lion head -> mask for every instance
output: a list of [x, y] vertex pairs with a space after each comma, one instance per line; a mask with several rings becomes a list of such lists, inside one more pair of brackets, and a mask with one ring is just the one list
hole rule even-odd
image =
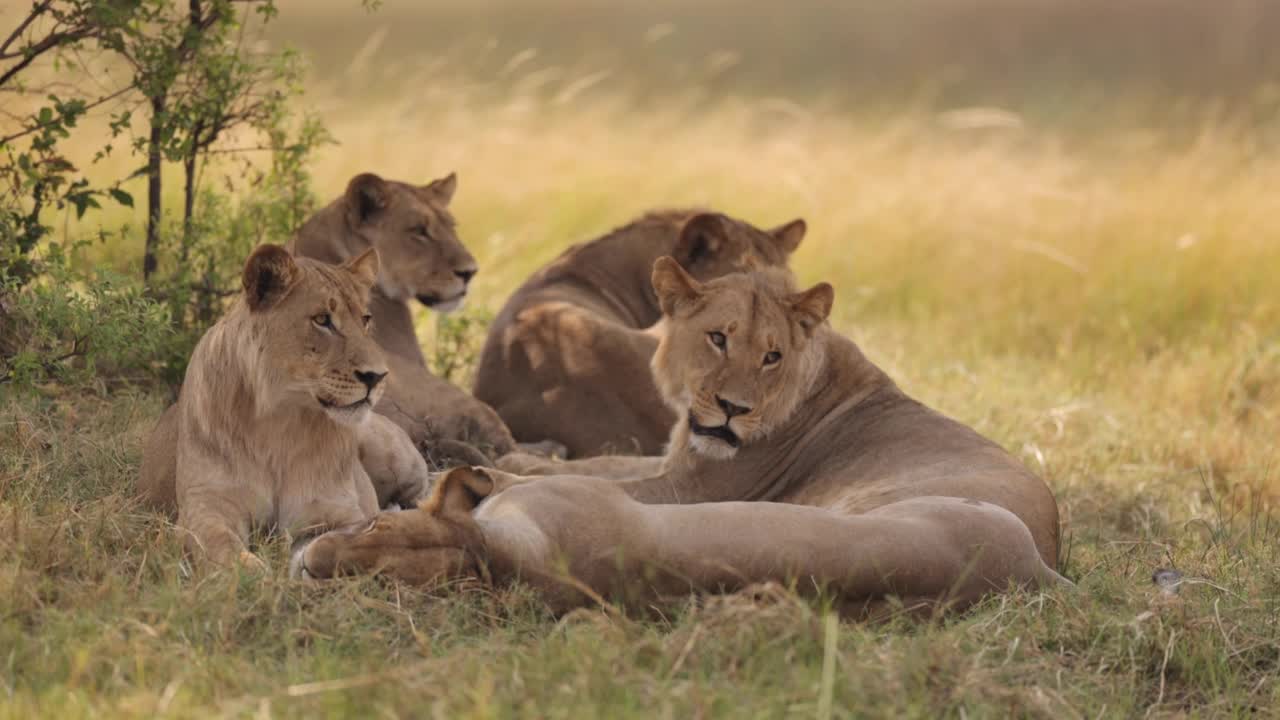
[[366, 419], [385, 389], [384, 379], [388, 371], [382, 353], [371, 336], [371, 318], [368, 308], [369, 292], [378, 274], [379, 256], [372, 248], [342, 267], [293, 256], [277, 245], [260, 245], [245, 264], [242, 279], [247, 317], [254, 343], [242, 343], [238, 350], [246, 354], [256, 397], [320, 408], [337, 422], [356, 425]]
[[352, 232], [379, 253], [382, 262], [377, 284], [381, 292], [392, 300], [403, 301], [414, 299], [437, 311], [446, 312], [460, 306], [467, 292], [469, 282], [478, 270], [477, 262], [460, 241], [456, 232], [456, 222], [447, 208], [457, 188], [456, 175], [452, 174], [422, 186], [386, 180], [372, 173], [362, 173], [349, 182], [343, 201], [347, 223]]
[[739, 272], [747, 268], [785, 266], [789, 255], [796, 250], [806, 233], [807, 226], [804, 220], [797, 219], [772, 229], [762, 230], [740, 220], [716, 212], [703, 212], [691, 215], [682, 225], [672, 255], [694, 278], [704, 281], [733, 272]]
[[384, 572], [403, 581], [421, 585], [448, 579], [486, 577], [484, 536], [472, 513], [482, 500], [502, 489], [501, 480], [483, 468], [462, 466], [444, 473], [436, 482], [428, 499], [415, 509], [381, 513], [369, 522], [328, 532], [298, 548], [291, 562], [291, 575], [321, 579], [343, 575]]
[[775, 427], [789, 418], [814, 380], [821, 363], [822, 345], [813, 339], [830, 312], [834, 297], [832, 286], [823, 282], [803, 292], [795, 291], [789, 273], [779, 269], [733, 274], [703, 283], [684, 270], [673, 258], [661, 257], [654, 265], [652, 282], [664, 316], [665, 330], [652, 361], [653, 374], [664, 399], [688, 422], [690, 448], [704, 455], [721, 458], [732, 457], [739, 448], [765, 437]]

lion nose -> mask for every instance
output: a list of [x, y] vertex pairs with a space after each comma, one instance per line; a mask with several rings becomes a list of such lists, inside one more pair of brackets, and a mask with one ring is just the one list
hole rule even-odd
[[715, 398], [719, 406], [725, 414], [728, 421], [734, 417], [746, 414], [750, 412], [751, 408], [735, 404], [724, 399], [717, 394]]
[[465, 285], [477, 274], [478, 270], [474, 268], [455, 270], [454, 274], [462, 280]]
[[355, 371], [355, 377], [371, 392], [386, 376], [388, 372], [362, 371]]

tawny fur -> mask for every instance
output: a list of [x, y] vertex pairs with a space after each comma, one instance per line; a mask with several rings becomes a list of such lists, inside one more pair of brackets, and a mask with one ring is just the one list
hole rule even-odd
[[652, 363], [658, 386], [678, 417], [666, 458], [600, 458], [563, 462], [521, 458], [527, 469], [549, 476], [530, 478], [479, 468], [453, 470], [428, 510], [384, 515], [364, 534], [329, 533], [303, 551], [303, 564], [317, 575], [365, 571], [410, 572], [416, 581], [471, 574], [482, 563], [498, 582], [521, 578], [536, 588], [559, 610], [607, 597], [643, 605], [666, 595], [731, 590], [762, 581], [794, 582], [802, 590], [827, 588], [850, 615], [881, 614], [894, 596], [917, 609], [966, 607], [987, 593], [1018, 585], [1066, 584], [1055, 570], [1059, 548], [1058, 506], [1046, 485], [990, 440], [908, 397], [850, 341], [825, 324], [835, 293], [826, 283], [798, 292], [785, 270], [762, 271], [700, 282], [668, 257], [655, 263], [653, 281], [665, 319], [663, 336]]
[[384, 179], [369, 172], [353, 177], [345, 193], [303, 224], [289, 246], [298, 254], [331, 263], [343, 263], [373, 247], [383, 261], [369, 304], [375, 320], [375, 340], [383, 348], [391, 372], [388, 389], [376, 410], [402, 427], [429, 456], [443, 440], [471, 443], [498, 457], [516, 447], [510, 432], [492, 408], [428, 370], [413, 324], [410, 306], [416, 302], [442, 313], [459, 307], [466, 296], [470, 279], [479, 268], [474, 258], [459, 239], [449, 206], [458, 184], [453, 174], [420, 186]]
[[492, 405], [521, 443], [550, 439], [565, 445], [573, 458], [609, 453], [658, 455], [676, 418], [655, 389], [647, 367], [658, 341], [651, 328], [661, 315], [649, 278], [654, 259], [672, 254], [697, 278], [707, 279], [752, 266], [783, 265], [805, 235], [805, 222], [797, 220], [767, 231], [718, 213], [676, 209], [649, 214], [598, 239], [572, 247], [536, 273], [514, 292], [491, 326], [479, 362], [474, 390], [476, 397]]
[[203, 337], [193, 353], [178, 402], [162, 416], [144, 450], [139, 489], [152, 506], [174, 511], [191, 550], [221, 564], [238, 560], [259, 564], [246, 545], [252, 528], [275, 529], [294, 534], [316, 532], [365, 519], [377, 511], [380, 499], [417, 499], [428, 477], [425, 463], [402, 430], [371, 412], [385, 386], [386, 364], [371, 335], [367, 297], [377, 272], [377, 254], [370, 250], [342, 268], [294, 257], [278, 246], [260, 246], [245, 265], [245, 293]]

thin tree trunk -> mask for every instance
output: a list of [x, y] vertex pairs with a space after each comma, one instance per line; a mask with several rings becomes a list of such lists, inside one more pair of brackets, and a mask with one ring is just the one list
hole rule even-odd
[[143, 276], [144, 284], [149, 284], [150, 278], [157, 268], [157, 252], [161, 219], [162, 191], [162, 133], [166, 103], [166, 93], [162, 92], [151, 99], [152, 116], [148, 152], [148, 220], [144, 251]]
[[[198, 120], [190, 132], [190, 147], [184, 159], [184, 199], [182, 244], [180, 251], [181, 265], [185, 268], [189, 255], [189, 251], [192, 240], [192, 223], [194, 208], [196, 162], [200, 147], [200, 141], [204, 123]], [[189, 18], [189, 26], [194, 33], [202, 34], [203, 10], [200, 0], [189, 0], [188, 6]]]
[[[192, 148], [183, 159], [184, 171], [184, 198], [182, 243], [180, 253], [181, 266], [185, 267], [193, 239], [193, 219], [196, 188], [197, 146], [193, 144]], [[193, 138], [199, 138], [201, 127], [198, 123], [193, 134]]]

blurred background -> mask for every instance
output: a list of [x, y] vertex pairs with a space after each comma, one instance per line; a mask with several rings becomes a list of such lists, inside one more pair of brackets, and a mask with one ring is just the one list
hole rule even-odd
[[1138, 115], [1157, 122], [1194, 119], [1199, 101], [1219, 102], [1247, 112], [1273, 110], [1280, 59], [1280, 6], [1266, 0], [1126, 0], [908, 0], [901, 2], [798, 0], [783, 3], [754, 0], [654, 0], [635, 4], [594, 0], [440, 0], [382, 3], [376, 13], [354, 13], [350, 0], [285, 0], [270, 39], [302, 49], [317, 75], [338, 90], [376, 98], [401, 97], [444, 77], [499, 96], [513, 89], [540, 90], [563, 100], [604, 86], [642, 103], [661, 103], [672, 94], [709, 100], [731, 96], [771, 97], [859, 112], [899, 112], [902, 108], [992, 106], [1013, 110], [1036, 122], [1064, 125]]
[[[1273, 486], [1280, 399], [1280, 217], [1275, 200], [1280, 181], [1280, 4], [1266, 0], [981, 0], [821, 1], [385, 0], [281, 0], [265, 27], [247, 5], [233, 41], [264, 55], [295, 47], [303, 71], [283, 108], [324, 128], [330, 141], [308, 146], [285, 182], [247, 170], [275, 167], [281, 156], [254, 152], [253, 132], [230, 133], [202, 164], [196, 228], [204, 228], [203, 283], [231, 282], [249, 244], [285, 240], [298, 215], [267, 213], [284, 186], [301, 188], [295, 209], [327, 204], [361, 171], [419, 183], [457, 171], [461, 183], [454, 205], [462, 237], [482, 263], [467, 315], [445, 320], [420, 310], [419, 324], [428, 354], [446, 346], [459, 383], [470, 381], [455, 355], [475, 352], [489, 316], [528, 274], [572, 243], [591, 239], [653, 207], [706, 205], [766, 226], [803, 216], [811, 231], [792, 263], [802, 282], [831, 281], [838, 291], [834, 320], [915, 393], [1000, 439], [1061, 487], [1098, 481], [1099, 468], [1143, 468], [1143, 478], [1200, 467]], [[109, 204], [78, 219], [68, 208], [49, 215], [54, 239], [94, 238], [74, 254], [79, 265], [139, 276], [145, 211], [140, 200], [132, 208]], [[139, 166], [137, 152], [90, 159], [105, 134], [106, 116], [91, 114], [68, 147], [84, 147], [77, 163], [95, 178], [120, 179]], [[183, 198], [172, 181], [163, 191], [166, 213], [181, 208]], [[216, 307], [176, 308], [203, 327]], [[178, 253], [161, 254], [158, 277], [175, 270]], [[5, 25], [26, 7], [12, 0], [0, 12]], [[165, 362], [180, 371], [188, 344]], [[142, 198], [142, 178], [120, 185]], [[103, 77], [120, 69], [103, 61]]]

